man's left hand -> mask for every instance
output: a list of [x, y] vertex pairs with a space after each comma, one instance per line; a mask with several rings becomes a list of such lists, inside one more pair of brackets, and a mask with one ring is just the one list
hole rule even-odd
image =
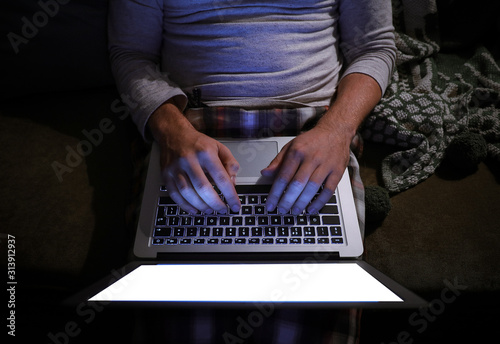
[[267, 207], [270, 212], [277, 207], [279, 213], [284, 214], [290, 212], [295, 215], [302, 213], [305, 209], [310, 213], [317, 213], [332, 196], [342, 176], [349, 161], [349, 149], [351, 137], [345, 131], [325, 125], [321, 125], [321, 120], [316, 127], [299, 135], [287, 144], [271, 163], [268, 167], [261, 171], [262, 175], [276, 177], [267, 199]]

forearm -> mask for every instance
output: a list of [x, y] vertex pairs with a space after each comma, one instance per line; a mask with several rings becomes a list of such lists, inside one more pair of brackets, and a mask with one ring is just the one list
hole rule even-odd
[[367, 75], [358, 73], [354, 73], [346, 76], [340, 81], [336, 94], [329, 109], [321, 119], [317, 125], [321, 127], [325, 127], [334, 132], [345, 137], [346, 141], [350, 143], [357, 130], [366, 117], [380, 100], [382, 95], [381, 89], [378, 83], [371, 77]]
[[185, 97], [180, 102], [179, 108], [184, 108], [186, 102], [185, 95], [160, 69], [161, 51], [163, 27], [163, 12], [162, 3], [154, 0], [126, 1], [110, 1], [108, 29], [109, 49], [111, 64], [117, 87], [123, 100], [130, 109], [132, 118], [140, 131], [146, 138], [148, 117], [166, 101], [174, 97]]

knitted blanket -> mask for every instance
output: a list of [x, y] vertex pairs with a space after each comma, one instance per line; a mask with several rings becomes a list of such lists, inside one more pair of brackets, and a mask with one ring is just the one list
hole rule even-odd
[[386, 157], [382, 163], [382, 177], [386, 188], [392, 193], [397, 193], [414, 186], [433, 174], [442, 161], [447, 147], [456, 136], [465, 132], [473, 132], [482, 135], [487, 142], [488, 158], [500, 162], [500, 69], [498, 63], [485, 47], [479, 47], [473, 52], [472, 57], [462, 57], [440, 53], [436, 0], [393, 0], [394, 23], [396, 30], [396, 43], [398, 51], [396, 67], [391, 83], [381, 102], [367, 119], [361, 131], [364, 140], [390, 145], [396, 147], [396, 152]]

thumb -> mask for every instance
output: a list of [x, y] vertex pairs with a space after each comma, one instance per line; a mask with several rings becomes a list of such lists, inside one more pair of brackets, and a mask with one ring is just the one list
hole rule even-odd
[[231, 152], [225, 145], [221, 144], [220, 143], [219, 150], [219, 157], [226, 171], [234, 184], [235, 182], [237, 173], [238, 173], [240, 167], [238, 162], [234, 157]]
[[284, 154], [284, 150], [282, 150], [270, 163], [267, 167], [261, 170], [261, 174], [266, 177], [271, 177], [275, 176], [278, 172], [283, 159]]

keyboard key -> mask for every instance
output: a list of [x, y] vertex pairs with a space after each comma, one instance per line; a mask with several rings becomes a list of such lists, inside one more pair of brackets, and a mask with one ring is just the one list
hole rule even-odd
[[224, 236], [228, 237], [231, 237], [236, 236], [236, 228], [234, 227], [229, 227], [227, 228], [226, 229], [226, 235]]
[[331, 241], [334, 244], [342, 244], [343, 242], [343, 238], [332, 238]]
[[248, 226], [255, 226], [256, 224], [256, 218], [252, 216], [248, 216], [250, 217], [245, 217], [245, 225]]
[[260, 243], [260, 239], [258, 238], [251, 238], [248, 240], [249, 244], [258, 244]]
[[317, 235], [320, 236], [327, 236], [329, 235], [328, 228], [324, 226], [322, 226], [317, 228]]
[[221, 240], [221, 244], [230, 244], [232, 243], [232, 239], [230, 238], [222, 238]]
[[259, 202], [259, 197], [256, 195], [248, 195], [248, 203], [251, 204], [258, 204]]
[[267, 201], [267, 195], [261, 195], [260, 198], [260, 204], [265, 204]]
[[304, 238], [304, 243], [307, 244], [315, 244], [315, 238]]
[[263, 235], [263, 229], [258, 227], [253, 227], [251, 230], [252, 236], [255, 237], [259, 237]]
[[265, 213], [265, 206], [255, 206], [254, 209], [255, 215], [264, 215]]
[[215, 227], [214, 229], [213, 227], [212, 234], [214, 236], [223, 236], [223, 228], [221, 227]]
[[329, 225], [339, 225], [340, 223], [340, 218], [337, 216], [322, 216], [322, 224]]
[[320, 222], [320, 217], [315, 215], [314, 216], [310, 216], [309, 219], [309, 224], [312, 225], [318, 225], [322, 224]]
[[292, 216], [284, 216], [283, 220], [284, 224], [283, 222], [284, 225], [288, 225], [290, 226], [295, 224], [295, 218]]
[[291, 236], [296, 236], [294, 237], [301, 236], [302, 236], [302, 228], [300, 227], [292, 227], [291, 230]]
[[252, 210], [253, 210], [252, 206], [242, 206], [241, 209], [241, 214], [246, 215], [252, 215]]
[[310, 226], [306, 227], [304, 227], [304, 236], [315, 236], [316, 234], [315, 232], [315, 228]]
[[318, 244], [328, 244], [329, 242], [328, 238], [318, 238]]
[[172, 217], [168, 217], [168, 225], [171, 226], [178, 226], [180, 222], [180, 218], [176, 216], [170, 216]]
[[246, 197], [244, 195], [240, 195], [238, 196], [240, 201], [240, 203], [243, 204], [241, 205], [246, 204]]
[[160, 199], [159, 200], [158, 204], [161, 205], [176, 204], [170, 197], [166, 196], [162, 196], [158, 198]]
[[263, 238], [262, 241], [263, 244], [272, 244], [274, 243], [274, 239], [272, 238]]
[[280, 216], [271, 216], [271, 225], [276, 225], [278, 226], [282, 224], [282, 217]]
[[299, 225], [307, 225], [307, 220], [306, 216], [297, 216], [297, 220], [296, 224]]
[[201, 238], [196, 239], [194, 240], [194, 244], [203, 244], [205, 243], [205, 239]]
[[169, 238], [165, 239], [165, 244], [170, 245], [176, 245], [178, 241], [178, 239], [174, 238]]
[[278, 236], [284, 237], [285, 235], [286, 237], [289, 236], [289, 228], [287, 227], [279, 227], [277, 228]]
[[170, 236], [171, 234], [171, 228], [167, 227], [165, 228], [155, 228], [154, 234], [153, 234], [155, 237], [160, 236]]
[[341, 236], [342, 234], [341, 227], [333, 226], [331, 227], [330, 228], [330, 235], [333, 236]]
[[320, 214], [338, 214], [338, 207], [335, 205], [326, 205], [320, 210]]
[[183, 238], [185, 239], [180, 240], [180, 244], [185, 244], [183, 245], [191, 244], [191, 239], [187, 238]]
[[207, 243], [210, 244], [217, 244], [219, 243], [219, 239], [215, 238], [210, 238], [212, 239], [208, 239]]
[[164, 239], [162, 238], [154, 238], [152, 242], [153, 245], [163, 245], [164, 243]]
[[188, 216], [185, 216], [181, 217], [181, 224], [184, 226], [190, 226], [192, 222], [192, 218]]
[[244, 244], [246, 243], [246, 239], [244, 238], [235, 238], [235, 244]]
[[194, 218], [194, 225], [197, 226], [204, 226], [205, 224], [205, 217], [199, 216], [198, 216]]
[[230, 221], [230, 218], [228, 217], [220, 217], [219, 220], [219, 225], [224, 226], [228, 226]]
[[249, 236], [249, 231], [251, 230], [247, 227], [240, 227], [238, 230], [238, 236], [240, 237], [244, 237]]
[[243, 217], [235, 216], [233, 217], [232, 218], [232, 226], [241, 226], [243, 223]]
[[191, 227], [187, 229], [187, 236], [196, 236], [197, 234], [197, 228], [195, 228]]
[[182, 228], [176, 227], [178, 228], [174, 228], [174, 236], [179, 237], [185, 236], [184, 235], [184, 228]]
[[259, 216], [258, 219], [258, 225], [263, 226], [267, 226], [269, 224], [269, 220], [267, 216]]
[[204, 228], [200, 228], [200, 236], [210, 236], [210, 229], [205, 227]]
[[301, 238], [299, 238], [293, 237], [295, 238], [290, 238], [290, 244], [301, 244], [302, 240], [301, 242]]
[[276, 236], [276, 228], [274, 227], [266, 227], [264, 233], [265, 231], [265, 236], [269, 237], [270, 236], [274, 236], [272, 237]]
[[287, 238], [276, 238], [276, 244], [287, 244], [288, 241]]
[[166, 217], [157, 217], [156, 221], [156, 225], [158, 226], [162, 226], [166, 225]]
[[207, 224], [205, 225], [210, 226], [216, 226], [217, 224], [217, 217], [208, 217], [206, 220]]

